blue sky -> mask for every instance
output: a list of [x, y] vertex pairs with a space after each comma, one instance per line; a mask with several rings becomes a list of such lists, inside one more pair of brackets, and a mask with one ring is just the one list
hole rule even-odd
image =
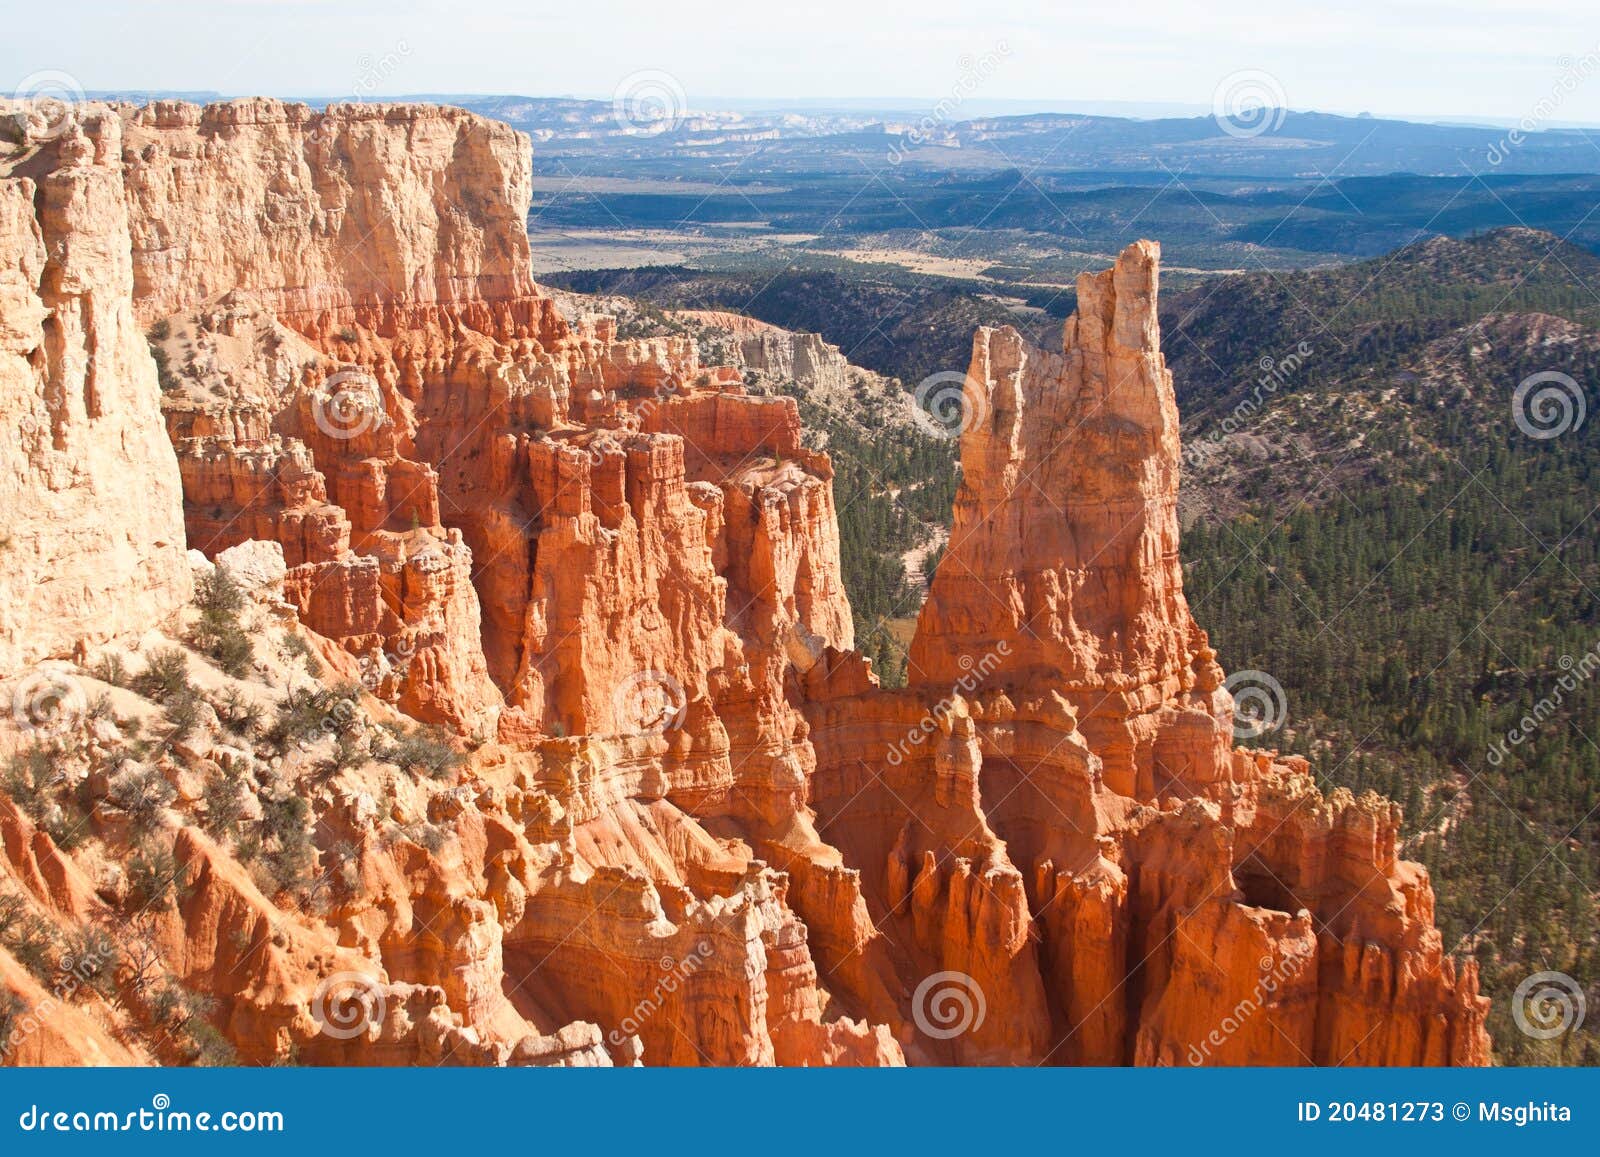
[[73, 0], [68, 6], [0, 0], [7, 35], [0, 42], [0, 90], [9, 92], [40, 71], [65, 73], [86, 89], [163, 88], [366, 98], [417, 92], [505, 92], [609, 98], [620, 82], [639, 70], [662, 70], [676, 78], [692, 107], [711, 107], [728, 98], [888, 98], [932, 101], [952, 91], [970, 61], [1007, 49], [975, 97], [985, 101], [1124, 102], [1208, 107], [1226, 77], [1265, 74], [1290, 108], [1434, 117], [1475, 116], [1515, 120], [1556, 99], [1541, 123], [1600, 122], [1600, 5], [1591, 0], [1534, 0], [1529, 4], [1475, 0], [1348, 0], [1342, 3], [1203, 4], [1192, 0], [1102, 0], [1098, 3], [920, 0], [916, 3], [659, 0], [510, 3], [505, 0], [216, 0], [155, 3]]

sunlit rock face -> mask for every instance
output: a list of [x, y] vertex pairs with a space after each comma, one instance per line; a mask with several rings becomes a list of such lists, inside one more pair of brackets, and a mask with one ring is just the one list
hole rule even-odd
[[[532, 192], [528, 138], [459, 110], [381, 104], [312, 109], [259, 98], [217, 105], [79, 106], [41, 131], [23, 114], [0, 168], [0, 405], [19, 418], [0, 437], [0, 480], [19, 511], [20, 566], [0, 569], [0, 691], [38, 677], [31, 665], [159, 631], [182, 637], [193, 566], [260, 564], [249, 613], [257, 666], [208, 685], [217, 706], [180, 743], [146, 758], [174, 787], [152, 839], [185, 866], [185, 889], [139, 928], [173, 981], [212, 1000], [209, 1021], [242, 1060], [394, 1064], [1485, 1063], [1488, 1047], [1474, 969], [1443, 956], [1425, 871], [1396, 858], [1393, 804], [1316, 791], [1303, 763], [1233, 749], [1233, 699], [1184, 598], [1177, 549], [1178, 421], [1156, 323], [1159, 249], [1140, 241], [1107, 272], [1082, 278], [1060, 351], [1034, 350], [1009, 329], [979, 331], [964, 391], [963, 477], [952, 535], [912, 643], [910, 687], [886, 691], [854, 649], [828, 456], [804, 448], [795, 402], [746, 388], [745, 374], [826, 362], [826, 349], [752, 327], [742, 369], [703, 366], [691, 339], [621, 339], [604, 316], [568, 323], [531, 279], [524, 221]], [[64, 930], [119, 920], [129, 888], [113, 865], [135, 846], [107, 785], [126, 772], [116, 737], [93, 733], [60, 757], [81, 772], [93, 838], [71, 851], [0, 792], [3, 870], [32, 909]], [[352, 727], [433, 723], [455, 738], [460, 765], [434, 779], [364, 738], [336, 761], [332, 734], [287, 748], [228, 735], [224, 691], [268, 702], [320, 681], [350, 695]], [[316, 885], [308, 897], [261, 873], [239, 836], [208, 834], [219, 776], [248, 786], [245, 825], [287, 793], [306, 799]], [[150, 1025], [90, 1001], [16, 1057], [66, 1063], [183, 1061]], [[33, 1003], [38, 984], [0, 951], [0, 982]], [[318, 676], [287, 658], [289, 636], [320, 657]], [[156, 709], [116, 688], [117, 716]]]
[[[805, 680], [817, 767], [811, 798], [822, 835], [861, 871], [862, 893], [900, 977], [958, 973], [990, 1000], [990, 1019], [946, 1040], [924, 1031], [907, 1040], [911, 1060], [1105, 1064], [1485, 1064], [1489, 1053], [1475, 966], [1444, 955], [1425, 869], [1397, 859], [1398, 808], [1374, 795], [1319, 794], [1304, 762], [1234, 748], [1234, 699], [1184, 597], [1178, 550], [1179, 422], [1156, 319], [1160, 249], [1142, 241], [1123, 251], [1112, 269], [1082, 277], [1059, 352], [1034, 349], [1012, 329], [979, 330], [960, 400], [962, 478], [949, 542], [911, 644], [909, 691], [879, 690], [857, 656], [831, 653]], [[952, 995], [952, 1017], [970, 1011]]]

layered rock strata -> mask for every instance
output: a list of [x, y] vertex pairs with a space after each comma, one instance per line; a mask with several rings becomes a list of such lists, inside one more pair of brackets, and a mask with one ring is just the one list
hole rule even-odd
[[[1488, 1052], [1474, 970], [1443, 955], [1425, 871], [1397, 859], [1393, 805], [1316, 791], [1303, 764], [1233, 747], [1233, 700], [1184, 598], [1177, 552], [1178, 419], [1156, 332], [1157, 249], [1140, 242], [1105, 273], [1083, 279], [1061, 352], [1034, 350], [1008, 329], [976, 337], [955, 526], [912, 645], [912, 686], [887, 692], [853, 648], [828, 457], [804, 446], [795, 401], [748, 390], [750, 363], [826, 354], [754, 334], [742, 368], [706, 367], [686, 336], [621, 339], [607, 317], [568, 323], [532, 282], [523, 225], [532, 184], [526, 137], [458, 111], [414, 106], [305, 107], [250, 99], [212, 106], [80, 107], [42, 136], [24, 126], [0, 182], [0, 293], [7, 294], [0, 401], [52, 423], [52, 454], [5, 461], [4, 486], [46, 488], [50, 463], [84, 492], [30, 539], [31, 558], [67, 557], [124, 592], [57, 597], [6, 587], [4, 673], [37, 680], [28, 663], [152, 629], [186, 630], [184, 544], [210, 558], [277, 543], [284, 566], [255, 592], [258, 668], [212, 678], [213, 719], [312, 677], [259, 660], [292, 637], [355, 687], [338, 726], [295, 747], [237, 753], [220, 723], [147, 759], [175, 785], [155, 838], [182, 868], [186, 887], [148, 932], [173, 981], [211, 1000], [210, 1024], [249, 1062], [719, 1064], [1078, 1063], [1484, 1063]], [[55, 736], [94, 811], [90, 850], [62, 853], [41, 816], [13, 814], [4, 844], [11, 881], [40, 917], [64, 928], [115, 919], [130, 885], [87, 873], [126, 849], [115, 736]], [[275, 816], [286, 793], [305, 797], [319, 881], [309, 896], [242, 866], [247, 840], [207, 834], [216, 777], [232, 777]], [[415, 720], [450, 729], [462, 766], [431, 779], [380, 733]], [[100, 479], [145, 486], [153, 500], [109, 542]], [[359, 1031], [328, 1031], [333, 986], [361, 977]], [[109, 1033], [19, 1056], [126, 1060]], [[58, 346], [117, 350], [93, 389]], [[98, 190], [87, 220], [51, 209], [56, 188]], [[119, 690], [109, 710], [118, 722], [151, 709]], [[69, 279], [56, 250], [94, 262]], [[172, 1060], [155, 1041], [133, 1060]]]
[[[86, 112], [75, 131], [46, 150], [28, 150], [15, 162], [0, 160], [0, 504], [7, 513], [0, 562], [0, 671], [131, 631], [187, 602], [189, 592], [178, 471], [159, 427], [156, 379], [134, 304], [129, 209], [121, 160], [121, 121], [109, 110]], [[138, 501], [125, 489], [130, 478], [139, 480]]]
[[979, 331], [964, 389], [963, 475], [950, 538], [911, 646], [912, 689], [888, 699], [854, 656], [830, 653], [806, 684], [818, 767], [812, 795], [821, 833], [860, 868], [870, 911], [920, 973], [956, 969], [1017, 1012], [989, 1035], [968, 1032], [932, 1055], [948, 1060], [1114, 1064], [1483, 1064], [1488, 1058], [1475, 966], [1445, 956], [1425, 869], [1397, 859], [1398, 808], [1376, 796], [1318, 792], [1303, 761], [1234, 747], [1234, 705], [1211, 647], [1187, 609], [1178, 552], [1178, 417], [1156, 325], [1159, 248], [1143, 241], [1122, 252], [1113, 269], [1078, 279], [1078, 312], [1066, 322], [1060, 352], [1038, 351], [1009, 329]]

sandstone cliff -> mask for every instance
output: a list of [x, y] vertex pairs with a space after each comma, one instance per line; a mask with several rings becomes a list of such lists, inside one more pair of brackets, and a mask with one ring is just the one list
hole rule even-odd
[[79, 131], [0, 158], [0, 503], [7, 512], [0, 562], [0, 672], [141, 627], [186, 602], [189, 593], [178, 473], [159, 427], [156, 374], [134, 307], [128, 207], [121, 163], [121, 121], [104, 110], [83, 114]]
[[[690, 336], [620, 339], [610, 318], [569, 323], [531, 281], [523, 227], [531, 186], [526, 138], [458, 111], [410, 106], [305, 107], [250, 99], [216, 106], [81, 107], [46, 141], [23, 136], [0, 182], [4, 391], [57, 423], [61, 473], [85, 492], [31, 532], [38, 571], [57, 556], [106, 585], [27, 616], [34, 590], [6, 587], [5, 691], [41, 685], [0, 736], [16, 758], [0, 793], [8, 1023], [36, 1022], [9, 1059], [508, 1064], [1484, 1063], [1488, 1052], [1474, 970], [1443, 955], [1425, 872], [1396, 858], [1393, 805], [1316, 791], [1302, 763], [1234, 749], [1232, 700], [1184, 597], [1177, 553], [1178, 420], [1156, 330], [1157, 249], [1142, 242], [1081, 286], [1061, 351], [1039, 352], [1005, 329], [976, 337], [956, 525], [918, 628], [911, 688], [885, 692], [853, 647], [828, 456], [804, 444], [795, 400], [749, 392], [743, 369], [827, 373], [828, 353], [758, 335], [738, 367], [706, 366]], [[48, 947], [109, 938], [108, 963], [56, 1004], [95, 1029], [76, 1034], [38, 1010], [58, 976]], [[93, 326], [58, 287], [49, 237], [93, 256]], [[50, 342], [63, 331], [117, 359], [86, 395]], [[70, 179], [100, 191], [95, 214], [54, 218], [36, 193]], [[39, 455], [4, 460], [4, 485], [44, 488]], [[119, 522], [106, 493], [150, 498]]]

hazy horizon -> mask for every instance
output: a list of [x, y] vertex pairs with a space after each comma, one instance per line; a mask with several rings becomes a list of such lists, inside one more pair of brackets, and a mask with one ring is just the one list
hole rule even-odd
[[728, 7], [695, 0], [644, 9], [607, 0], [580, 7], [487, 0], [464, 12], [437, 0], [333, 3], [329, 0], [184, 0], [155, 9], [87, 0], [72, 20], [27, 21], [23, 4], [5, 0], [0, 9], [30, 33], [0, 44], [0, 91], [26, 91], [42, 72], [89, 91], [177, 90], [377, 99], [409, 94], [510, 95], [608, 100], [640, 73], [668, 75], [693, 110], [812, 101], [921, 108], [957, 94], [967, 109], [1009, 101], [1076, 112], [1121, 106], [1169, 110], [1154, 115], [1204, 115], [1219, 99], [1243, 97], [1287, 108], [1398, 119], [1508, 124], [1532, 117], [1543, 127], [1600, 123], [1600, 12], [1569, 0], [1509, 13], [1481, 0], [1288, 4], [1270, 12], [1199, 12], [1173, 0], [1129, 6], [992, 3], [980, 11], [944, 0], [922, 4], [915, 26], [894, 11], [826, 0], [796, 18], [772, 5]]
[[[259, 90], [228, 91], [166, 87], [88, 88], [84, 92], [89, 99], [112, 99], [160, 95], [200, 102], [263, 96], [318, 105], [348, 100], [441, 102], [509, 98], [546, 101], [614, 102], [614, 94], [482, 90], [420, 91], [375, 95]], [[969, 100], [950, 123], [977, 119], [1047, 114], [1078, 115], [1135, 120], [1200, 118], [1213, 116], [1211, 105], [1192, 102], [1151, 102], [1061, 98], [1056, 100]], [[936, 106], [940, 97], [873, 97], [869, 96], [740, 98], [708, 95], [694, 102], [684, 112], [730, 112], [750, 114], [781, 112], [891, 112], [917, 116]], [[1287, 106], [1289, 112], [1354, 118], [1366, 116], [1391, 121], [1463, 127], [1506, 128], [1516, 126], [1519, 118], [1449, 114], [1436, 114]], [[1551, 118], [1540, 122], [1529, 131], [1600, 129], [1600, 119], [1585, 121]]]

